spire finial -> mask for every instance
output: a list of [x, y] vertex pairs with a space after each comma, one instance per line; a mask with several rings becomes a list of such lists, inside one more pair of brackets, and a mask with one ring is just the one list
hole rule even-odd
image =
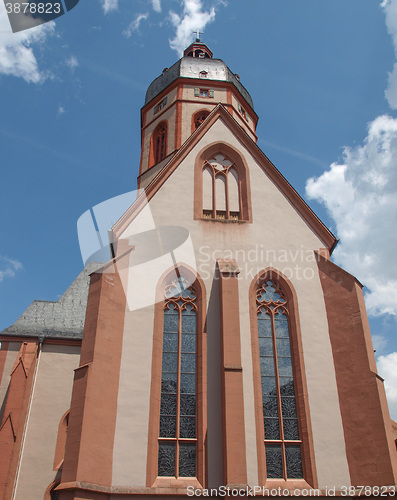
[[200, 32], [199, 28], [195, 31], [193, 31], [193, 34], [196, 34], [196, 42], [200, 42], [200, 34], [204, 34], [204, 32]]

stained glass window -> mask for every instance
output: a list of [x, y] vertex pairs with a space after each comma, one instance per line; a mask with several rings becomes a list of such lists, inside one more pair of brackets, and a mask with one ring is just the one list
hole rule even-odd
[[195, 291], [183, 278], [179, 278], [166, 287], [164, 306], [163, 341], [160, 418], [158, 466], [158, 476], [189, 477], [196, 477], [196, 447], [197, 443], [196, 424], [196, 354], [197, 308]]
[[276, 281], [267, 280], [257, 292], [256, 298], [262, 397], [266, 458], [267, 478], [273, 478], [290, 479], [303, 478], [303, 474], [300, 433], [299, 428], [290, 340], [289, 317], [289, 305], [285, 294]]

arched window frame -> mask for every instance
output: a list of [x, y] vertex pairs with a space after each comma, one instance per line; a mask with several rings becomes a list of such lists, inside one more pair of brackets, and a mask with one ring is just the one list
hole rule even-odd
[[[205, 440], [207, 429], [207, 356], [206, 349], [207, 345], [206, 334], [206, 299], [205, 286], [202, 280], [194, 270], [185, 264], [178, 264], [163, 274], [159, 281], [156, 292], [156, 302], [155, 307], [152, 364], [152, 371], [150, 401], [149, 428], [147, 467], [147, 487], [184, 487], [191, 486], [202, 488], [206, 486], [206, 444]], [[196, 435], [197, 439], [196, 456], [196, 478], [182, 477], [166, 477], [158, 476], [158, 462], [160, 415], [163, 341], [164, 309], [164, 296], [166, 288], [176, 276], [181, 277], [191, 283], [190, 287], [194, 290], [196, 297], [195, 303], [197, 309], [196, 316], [197, 324], [196, 337], [197, 341], [196, 346]]]
[[157, 164], [163, 160], [167, 156], [168, 144], [168, 123], [165, 119], [156, 126], [151, 136], [150, 147], [149, 164], [149, 168]]
[[69, 422], [70, 409], [65, 412], [60, 421], [58, 428], [57, 440], [56, 445], [53, 466], [53, 470], [59, 470], [63, 463], [65, 452], [65, 448], [68, 428]]
[[206, 118], [207, 118], [210, 113], [210, 110], [205, 108], [203, 108], [196, 112], [192, 115], [191, 132], [193, 133], [198, 127], [196, 124], [197, 120], [202, 118], [200, 125]]
[[43, 500], [58, 500], [59, 498], [59, 491], [56, 491], [56, 488], [60, 485], [61, 481], [61, 475], [57, 473], [57, 479], [52, 482], [47, 488], [44, 493]]
[[[309, 487], [314, 488], [318, 487], [317, 477], [314, 456], [313, 438], [311, 428], [309, 406], [299, 319], [298, 305], [296, 293], [290, 281], [280, 272], [273, 268], [269, 267], [259, 273], [251, 283], [249, 292], [250, 304], [251, 342], [253, 362], [254, 394], [257, 443], [258, 471], [259, 485], [273, 487], [293, 485], [297, 487], [305, 488]], [[257, 291], [268, 281], [275, 282], [283, 292], [288, 308], [288, 321], [292, 362], [299, 430], [301, 445], [303, 479], [275, 479], [267, 478], [266, 463], [263, 405], [259, 348], [257, 306]]]
[[[252, 222], [252, 217], [249, 174], [249, 170], [244, 158], [241, 155], [233, 146], [222, 141], [218, 141], [211, 144], [200, 151], [196, 158], [195, 165], [195, 175], [194, 179], [195, 183], [194, 196], [194, 220], [204, 220], [203, 214], [203, 173], [208, 161], [218, 154], [225, 156], [233, 163], [233, 167], [237, 173], [238, 177], [239, 203], [240, 210], [238, 222]], [[205, 220], [217, 221], [216, 214], [213, 213], [213, 216]], [[231, 219], [226, 217], [226, 221]]]

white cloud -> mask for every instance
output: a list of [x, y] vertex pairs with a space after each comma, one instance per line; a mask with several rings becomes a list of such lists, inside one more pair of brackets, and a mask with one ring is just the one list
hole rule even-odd
[[333, 163], [328, 171], [324, 172], [319, 178], [310, 178], [306, 184], [306, 192], [309, 198], [317, 200], [326, 206], [335, 223], [337, 236], [342, 240], [333, 253], [335, 261], [357, 277], [370, 291], [365, 295], [368, 312], [374, 316], [386, 313], [397, 315], [397, 266], [395, 255], [397, 244], [397, 233], [396, 229], [397, 213], [397, 120], [387, 116], [380, 116], [369, 124], [368, 134], [362, 146], [344, 149], [344, 164]]
[[14, 259], [9, 258], [5, 256], [0, 256], [0, 282], [4, 280], [4, 278], [8, 277], [12, 277], [11, 278], [15, 276], [16, 271], [22, 270], [23, 268], [22, 264], [18, 261]]
[[105, 14], [118, 9], [118, 0], [101, 0], [103, 9]]
[[378, 371], [381, 377], [384, 378], [384, 382], [388, 403], [391, 416], [394, 420], [397, 420], [397, 352], [394, 352], [387, 355], [378, 357], [377, 362]]
[[151, 0], [152, 2], [153, 9], [157, 12], [161, 12], [161, 4], [160, 0]]
[[202, 10], [202, 4], [201, 0], [183, 0], [183, 10], [182, 17], [174, 12], [170, 11], [170, 17], [172, 25], [176, 28], [176, 33], [174, 38], [170, 42], [170, 47], [178, 52], [178, 55], [181, 57], [185, 48], [192, 42], [193, 34], [192, 36], [193, 31], [197, 29], [204, 30], [205, 26], [215, 20], [215, 8], [213, 7], [207, 12]]
[[76, 57], [72, 55], [69, 59], [66, 60], [66, 64], [73, 72], [78, 66], [79, 68], [79, 63], [77, 58]]
[[64, 107], [61, 105], [59, 105], [57, 109], [57, 115], [58, 117], [63, 115], [66, 111]]
[[132, 21], [128, 27], [123, 33], [127, 38], [131, 37], [132, 33], [136, 31], [138, 31], [140, 24], [142, 21], [147, 19], [149, 15], [150, 14], [147, 13], [143, 14], [138, 14], [134, 20]]
[[22, 78], [27, 82], [40, 83], [46, 79], [47, 75], [39, 69], [37, 61], [33, 51], [32, 45], [43, 43], [47, 37], [55, 32], [55, 23], [51, 22], [20, 32], [12, 33], [5, 7], [3, 2], [0, 2], [0, 74], [9, 75]]
[[[396, 55], [397, 57], [397, 0], [384, 0], [381, 5], [384, 10], [386, 18], [386, 24], [389, 34], [391, 35]], [[391, 108], [393, 109], [397, 109], [397, 62], [392, 71], [389, 75], [388, 84], [385, 94]]]

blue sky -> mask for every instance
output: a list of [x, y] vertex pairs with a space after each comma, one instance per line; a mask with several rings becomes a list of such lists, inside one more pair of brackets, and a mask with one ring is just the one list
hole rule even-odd
[[397, 419], [397, 352], [396, 325], [397, 303], [397, 266], [393, 261], [397, 245], [397, 73], [394, 69], [397, 40], [397, 0], [335, 0], [331, 2], [284, 0], [82, 0], [71, 12], [51, 23], [12, 35], [1, 3], [0, 10], [0, 121], [2, 244], [0, 250], [0, 329], [11, 325], [34, 299], [57, 300], [83, 267], [76, 231], [78, 217], [94, 205], [135, 188], [140, 156], [140, 111], [148, 84], [179, 58], [181, 50], [193, 39], [192, 30], [199, 26], [205, 33], [202, 37], [217, 57], [223, 59], [252, 95], [259, 122], [257, 131], [261, 148], [341, 241], [334, 255], [335, 261], [357, 276], [366, 286], [367, 302], [380, 372], [385, 378], [393, 416]]

